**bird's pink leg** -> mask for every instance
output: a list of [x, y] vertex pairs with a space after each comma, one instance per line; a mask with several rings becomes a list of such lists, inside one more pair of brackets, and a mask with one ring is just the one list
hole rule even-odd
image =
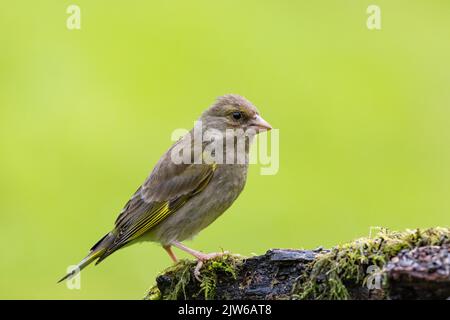
[[171, 244], [176, 247], [190, 254], [196, 258], [197, 258], [198, 262], [196, 267], [194, 271], [194, 275], [196, 279], [200, 281], [200, 270], [202, 267], [204, 262], [208, 260], [228, 254], [228, 252], [227, 251], [207, 254], [201, 252], [190, 248], [177, 241], [173, 241]]
[[178, 261], [177, 257], [175, 255], [172, 250], [170, 245], [168, 246], [163, 246], [163, 247], [166, 251], [170, 257], [173, 261], [175, 263]]

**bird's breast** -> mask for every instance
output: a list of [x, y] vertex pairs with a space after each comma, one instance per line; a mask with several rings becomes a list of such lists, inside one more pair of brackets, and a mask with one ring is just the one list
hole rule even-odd
[[169, 244], [172, 240], [181, 241], [191, 238], [213, 222], [231, 206], [243, 189], [246, 181], [248, 165], [230, 165], [223, 164], [215, 166], [217, 167], [211, 180], [204, 190], [192, 198], [182, 207], [158, 225], [156, 229], [151, 234], [151, 240], [160, 242], [163, 244]]

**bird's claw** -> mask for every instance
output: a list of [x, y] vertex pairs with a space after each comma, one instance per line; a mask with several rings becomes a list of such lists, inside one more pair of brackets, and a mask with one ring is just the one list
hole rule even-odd
[[200, 271], [203, 266], [204, 262], [205, 262], [208, 260], [209, 260], [229, 254], [228, 250], [223, 252], [212, 253], [206, 254], [201, 254], [197, 256], [198, 261], [196, 266], [194, 270], [194, 277], [200, 282], [201, 282], [200, 273], [201, 275]]

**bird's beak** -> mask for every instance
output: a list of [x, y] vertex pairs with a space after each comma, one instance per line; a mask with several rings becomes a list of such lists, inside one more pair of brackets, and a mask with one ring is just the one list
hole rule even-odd
[[257, 130], [257, 132], [259, 132], [268, 131], [272, 129], [272, 126], [259, 115], [256, 115], [256, 117], [252, 119], [252, 121], [251, 126]]

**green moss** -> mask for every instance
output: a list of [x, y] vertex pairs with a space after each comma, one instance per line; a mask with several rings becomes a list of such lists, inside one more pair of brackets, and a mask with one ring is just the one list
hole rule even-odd
[[[300, 299], [349, 299], [350, 295], [346, 284], [350, 284], [354, 286], [363, 286], [367, 281], [368, 275], [366, 271], [368, 266], [374, 266], [382, 270], [386, 262], [399, 253], [402, 249], [411, 249], [415, 247], [429, 245], [441, 245], [450, 243], [450, 229], [438, 227], [421, 231], [422, 230], [408, 230], [404, 232], [391, 232], [386, 229], [381, 229], [375, 237], [370, 237], [358, 239], [352, 242], [337, 246], [330, 251], [318, 257], [309, 267], [309, 272], [305, 275], [300, 276], [299, 281], [299, 285], [294, 288], [293, 297]], [[382, 285], [387, 286], [384, 275], [381, 271], [382, 281]]]
[[161, 293], [157, 286], [155, 285], [151, 288], [150, 288], [148, 292], [144, 298], [144, 300], [161, 300]]
[[171, 286], [168, 291], [170, 293], [163, 296], [156, 284], [150, 289], [144, 299], [147, 300], [173, 300], [187, 297], [185, 289], [187, 285], [191, 279], [191, 274], [190, 270], [195, 264], [194, 262], [187, 260], [180, 260], [179, 262], [160, 273], [160, 275], [166, 275], [171, 277], [175, 281], [172, 281]]
[[215, 298], [215, 291], [218, 279], [218, 274], [226, 274], [236, 279], [237, 276], [236, 271], [236, 267], [242, 262], [241, 258], [234, 256], [230, 255], [226, 255], [213, 260], [207, 261], [203, 268], [202, 267], [200, 290], [199, 294], [203, 293], [206, 300]]
[[[151, 288], [144, 299], [149, 300], [166, 300], [187, 299], [186, 289], [190, 281], [197, 281], [193, 276], [193, 271], [197, 263], [196, 261], [182, 260], [176, 264], [163, 271], [163, 274], [170, 277], [172, 281], [171, 287], [166, 291], [170, 293], [163, 296], [156, 285]], [[201, 270], [201, 281], [199, 284], [199, 291], [193, 296], [197, 296], [203, 294], [205, 299], [214, 299], [216, 287], [218, 279], [218, 274], [222, 275], [226, 274], [236, 279], [236, 269], [243, 259], [239, 256], [225, 255], [205, 262]]]

